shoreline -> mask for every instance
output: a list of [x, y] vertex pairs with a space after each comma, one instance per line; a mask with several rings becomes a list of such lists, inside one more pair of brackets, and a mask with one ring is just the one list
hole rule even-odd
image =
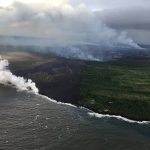
[[[17, 52], [13, 55], [17, 55], [19, 59], [21, 55], [21, 57], [25, 59], [21, 61], [12, 57], [11, 55], [11, 59], [13, 58], [13, 61], [10, 61], [10, 69], [12, 73], [18, 76], [22, 76], [27, 79], [32, 79], [36, 84], [40, 91], [40, 94], [45, 95], [61, 102], [74, 104], [79, 107], [85, 107], [97, 113], [105, 115], [120, 115], [137, 121], [150, 120], [149, 113], [149, 105], [145, 105], [149, 102], [143, 99], [137, 101], [134, 97], [128, 100], [125, 96], [124, 99], [122, 99], [126, 91], [127, 96], [133, 96], [130, 94], [134, 94], [138, 98], [138, 90], [137, 93], [133, 92], [126, 88], [125, 92], [123, 88], [123, 93], [116, 93], [120, 90], [121, 86], [118, 84], [123, 82], [121, 81], [116, 83], [117, 79], [128, 72], [127, 68], [131, 70], [129, 76], [136, 77], [142, 73], [140, 72], [135, 76], [134, 71], [137, 67], [137, 66], [143, 68], [143, 66], [149, 67], [150, 61], [146, 60], [130, 59], [124, 60], [120, 60], [113, 62], [92, 62], [66, 59], [53, 56], [46, 56], [38, 55], [34, 53], [17, 53]], [[89, 65], [93, 67], [89, 70], [85, 72], [85, 71]], [[148, 92], [146, 96], [143, 92], [143, 96], [148, 98]], [[110, 84], [114, 85], [109, 90]], [[127, 79], [127, 83], [129, 81], [127, 77], [122, 80]], [[82, 84], [83, 79], [87, 79]], [[106, 110], [111, 110], [108, 112], [103, 112]], [[121, 96], [120, 99], [115, 99], [119, 97], [117, 96]], [[145, 72], [147, 76], [150, 73]], [[145, 80], [144, 80], [137, 82], [139, 83]], [[129, 86], [133, 87], [131, 83]], [[131, 69], [133, 65], [133, 70]], [[111, 95], [112, 93], [116, 94]], [[124, 86], [128, 87], [128, 85]], [[135, 105], [135, 107], [131, 106]], [[124, 72], [117, 72], [122, 71]], [[135, 89], [136, 90], [140, 89]]]
[[150, 120], [134, 120], [134, 118], [129, 118], [125, 116], [122, 116], [118, 114], [113, 114], [99, 113], [95, 111], [90, 109], [91, 108], [87, 108], [81, 105], [72, 104], [70, 103], [66, 103], [62, 101], [58, 101], [51, 98], [45, 95], [43, 95], [39, 93], [35, 93], [28, 91], [17, 91], [17, 89], [13, 87], [4, 85], [2, 84], [0, 84], [2, 87], [2, 89], [7, 87], [8, 89], [8, 87], [13, 89], [17, 92], [27, 92], [27, 93], [35, 95], [45, 99], [53, 103], [55, 103], [59, 105], [64, 105], [75, 108], [82, 109], [86, 110], [88, 115], [90, 116], [88, 117], [92, 117], [101, 118], [99, 119], [104, 118], [114, 118], [118, 120], [124, 121], [130, 123], [135, 123], [143, 125], [145, 124], [147, 124], [145, 125], [150, 124]]
[[[21, 74], [26, 78], [30, 78], [36, 83], [38, 88], [39, 88], [39, 93], [46, 96], [56, 100], [58, 103], [58, 101], [64, 103], [70, 103], [71, 105], [75, 105], [78, 107], [84, 107], [84, 106], [88, 109], [92, 111], [94, 111], [94, 113], [104, 115], [118, 116], [118, 115], [126, 118], [130, 120], [139, 121], [150, 121], [150, 119], [145, 119], [145, 118], [140, 116], [134, 117], [128, 116], [128, 113], [122, 112], [124, 113], [118, 113], [100, 112], [96, 110], [97, 109], [92, 107], [94, 106], [89, 107], [84, 105], [84, 100], [83, 100], [79, 90], [80, 84], [80, 75], [78, 72], [78, 68], [77, 71], [76, 70], [75, 74], [65, 74], [59, 77], [53, 81], [49, 83], [38, 82], [38, 81], [33, 78], [29, 76], [28, 75], [28, 73], [32, 72], [32, 70], [28, 71], [23, 71], [27, 73], [27, 74]], [[46, 63], [47, 68], [43, 71], [50, 73], [46, 70], [49, 69], [48, 65]], [[38, 70], [42, 70], [43, 67], [41, 65], [41, 68], [38, 68]], [[79, 103], [82, 102], [83, 102], [83, 104]], [[60, 66], [62, 65], [64, 64], [60, 64]], [[66, 72], [68, 73], [68, 69]], [[18, 76], [18, 73], [14, 73], [17, 74]], [[45, 65], [45, 64], [43, 65], [44, 67]], [[20, 72], [19, 75], [21, 75]], [[69, 63], [68, 61], [67, 63]], [[75, 61], [74, 63], [76, 63]], [[65, 85], [65, 89], [64, 87]], [[79, 65], [80, 67], [80, 64]], [[141, 102], [142, 104], [142, 101]]]
[[34, 94], [41, 97], [47, 99], [47, 100], [60, 105], [64, 105], [69, 106], [75, 108], [83, 109], [88, 111], [87, 113], [90, 117], [103, 118], [115, 118], [115, 119], [124, 121], [130, 123], [145, 124], [150, 124], [150, 120], [135, 120], [132, 118], [127, 118], [129, 117], [122, 116], [118, 114], [119, 115], [115, 114], [117, 115], [111, 114], [107, 114], [95, 112], [92, 110], [88, 108], [81, 106], [77, 105], [79, 106], [69, 103], [63, 103], [65, 102], [55, 100], [50, 98], [50, 97], [40, 94]]

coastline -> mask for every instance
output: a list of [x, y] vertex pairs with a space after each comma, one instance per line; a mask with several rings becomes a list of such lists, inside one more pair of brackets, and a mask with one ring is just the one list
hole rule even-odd
[[[113, 93], [117, 96], [117, 94], [114, 90], [116, 90], [115, 84], [118, 77], [116, 73], [118, 74], [118, 67], [126, 70], [123, 70], [123, 75], [128, 72], [127, 68], [129, 68], [131, 73], [138, 72], [133, 77], [138, 77], [138, 75], [142, 73], [137, 71], [144, 67], [143, 66], [149, 67], [150, 64], [149, 61], [143, 60], [138, 60], [139, 62], [135, 59], [133, 60], [127, 59], [127, 61], [121, 60], [113, 62], [93, 62], [74, 60], [64, 59], [59, 57], [53, 56], [40, 56], [34, 53], [30, 53], [25, 57], [30, 56], [32, 59], [23, 58], [26, 60], [17, 60], [15, 59], [10, 61], [10, 69], [14, 74], [18, 76], [22, 76], [27, 79], [28, 78], [32, 79], [36, 84], [39, 89], [40, 94], [47, 96], [63, 103], [69, 103], [77, 106], [78, 107], [85, 107], [95, 112], [105, 116], [109, 115], [113, 116], [113, 115], [117, 116], [120, 115], [128, 118], [132, 120], [141, 121], [145, 120], [149, 122], [150, 118], [144, 116], [149, 116], [149, 112], [145, 111], [150, 109], [146, 103], [150, 104], [148, 100], [132, 100], [134, 97], [129, 100], [121, 97], [117, 100], [110, 95], [108, 98], [107, 95]], [[113, 83], [113, 86], [112, 91], [106, 91], [107, 96], [100, 94], [105, 94], [103, 90], [111, 87], [111, 83]], [[128, 97], [131, 94], [135, 94], [138, 99], [138, 93], [132, 92], [127, 94]], [[134, 112], [141, 112], [141, 110], [145, 112], [140, 116]], [[92, 68], [87, 71], [87, 67], [92, 66]], [[117, 87], [121, 88], [121, 86], [117, 82]], [[16, 53], [14, 54], [18, 56], [23, 54]], [[142, 93], [146, 96], [149, 97], [149, 94]], [[137, 105], [133, 109], [131, 105]], [[124, 96], [124, 90], [122, 95], [122, 92], [120, 96]], [[92, 70], [95, 66], [97, 70]], [[94, 90], [98, 90], [98, 95]], [[132, 111], [129, 115], [128, 110]], [[121, 75], [119, 71], [119, 77], [121, 77], [122, 73]], [[13, 55], [11, 55], [11, 59], [13, 59]], [[116, 70], [112, 70], [114, 66]], [[146, 71], [146, 75], [150, 74]], [[133, 66], [136, 68], [132, 69], [132, 67]], [[86, 78], [89, 76], [90, 74], [90, 78]], [[103, 85], [100, 88], [99, 85]], [[144, 90], [150, 90], [148, 88]], [[138, 67], [140, 68], [135, 71]], [[142, 78], [142, 83], [144, 80]], [[118, 93], [119, 89], [117, 89], [117, 91]], [[143, 105], [143, 108], [140, 106]], [[24, 69], [24, 65], [26, 66]], [[101, 71], [103, 74], [101, 75]], [[115, 82], [111, 82], [115, 80]], [[111, 109], [111, 105], [113, 106]], [[113, 73], [110, 72], [113, 71]]]
[[36, 94], [36, 95], [46, 99], [49, 101], [54, 102], [52, 103], [56, 103], [60, 105], [65, 105], [76, 108], [87, 110], [87, 114], [91, 117], [102, 118], [113, 118], [124, 121], [130, 123], [135, 123], [143, 125], [146, 124], [150, 124], [150, 121], [142, 120], [136, 120], [124, 117], [124, 116], [117, 115], [111, 114], [101, 114], [93, 111], [89, 109], [82, 106], [77, 106], [70, 103], [65, 103], [60, 101], [54, 100], [50, 98], [47, 96], [39, 94]]

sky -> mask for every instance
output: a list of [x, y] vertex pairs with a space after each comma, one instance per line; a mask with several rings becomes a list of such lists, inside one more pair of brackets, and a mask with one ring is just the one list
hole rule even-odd
[[149, 18], [150, 10], [150, 0], [16, 0], [0, 0], [0, 35], [23, 35], [27, 36], [48, 37], [55, 40], [63, 42], [69, 39], [72, 39], [69, 41], [79, 41], [97, 43], [117, 43], [111, 39], [116, 37], [117, 41], [124, 45], [123, 40], [127, 43], [133, 43], [133, 41], [139, 43], [150, 44], [150, 16]]

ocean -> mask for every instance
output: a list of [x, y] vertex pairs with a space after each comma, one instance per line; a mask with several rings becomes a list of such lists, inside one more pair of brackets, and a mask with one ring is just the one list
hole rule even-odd
[[110, 118], [108, 117], [100, 118], [88, 115], [92, 112], [83, 108], [78, 108], [73, 106], [55, 102], [43, 96], [34, 94], [27, 92], [18, 92], [14, 89], [10, 87], [0, 86], [0, 150], [150, 150], [150, 123], [145, 123], [131, 122], [127, 120], [120, 120], [116, 118]]

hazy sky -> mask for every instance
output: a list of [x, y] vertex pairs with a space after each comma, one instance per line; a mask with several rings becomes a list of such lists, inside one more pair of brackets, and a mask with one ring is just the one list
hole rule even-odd
[[71, 3], [75, 5], [78, 5], [80, 3], [86, 3], [84, 4], [91, 6], [89, 7], [100, 9], [98, 8], [102, 9], [109, 8], [126, 7], [130, 7], [133, 6], [131, 7], [138, 6], [148, 6], [150, 3], [150, 1], [148, 0], [71, 0]]
[[150, 44], [150, 16], [149, 18], [150, 10], [150, 0], [71, 0], [74, 5], [78, 5], [81, 2], [83, 2], [94, 10], [99, 11], [99, 15], [101, 20], [106, 24], [109, 26], [118, 30], [118, 29], [126, 31], [130, 36], [131, 37], [138, 42], [142, 42], [145, 43]]
[[[106, 43], [110, 41], [112, 42], [111, 38], [116, 36], [119, 40], [123, 36], [116, 35], [116, 32], [125, 31], [129, 37], [131, 37], [134, 41], [144, 43], [150, 44], [150, 16], [149, 18], [150, 10], [150, 0], [17, 0], [19, 1], [11, 0], [0, 0], [0, 18], [1, 16], [0, 25], [0, 34], [14, 35], [15, 34], [20, 35], [47, 36], [54, 35], [50, 37], [53, 37], [59, 40], [60, 39], [64, 38], [64, 40], [73, 36], [80, 40], [86, 41], [85, 39], [88, 35], [87, 33], [93, 34], [92, 37], [100, 40], [95, 41], [98, 42], [103, 40], [101, 39], [107, 37], [110, 39]], [[98, 31], [101, 32], [101, 36], [97, 34]], [[68, 31], [67, 35], [66, 35], [67, 29]], [[128, 38], [127, 36], [123, 38]], [[85, 28], [82, 26], [85, 25]], [[115, 29], [116, 31], [111, 30]], [[91, 22], [95, 22], [95, 24]]]

